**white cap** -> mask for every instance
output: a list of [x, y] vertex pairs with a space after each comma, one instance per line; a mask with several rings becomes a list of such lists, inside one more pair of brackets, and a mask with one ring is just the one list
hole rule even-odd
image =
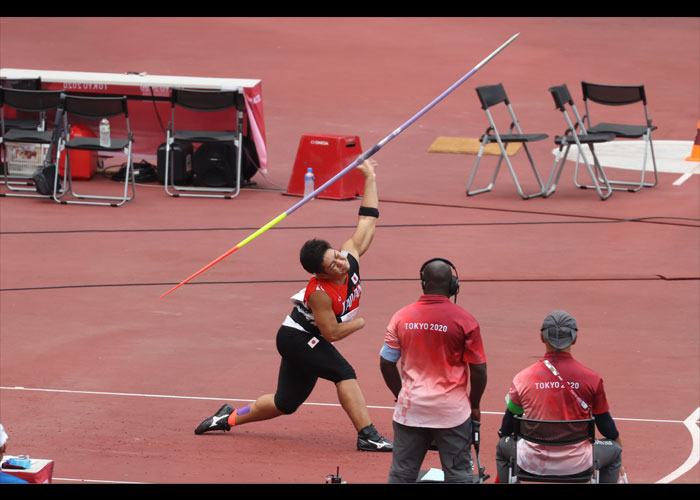
[[6, 443], [8, 439], [8, 435], [6, 433], [1, 423], [0, 425], [0, 448], [2, 448]]

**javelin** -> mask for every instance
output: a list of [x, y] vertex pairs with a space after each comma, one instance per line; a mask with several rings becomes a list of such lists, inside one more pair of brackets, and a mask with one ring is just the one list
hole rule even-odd
[[386, 144], [397, 136], [441, 101], [494, 57], [519, 36], [519, 32], [504, 43], [431, 102], [390, 134], [366, 152], [362, 154], [349, 165], [323, 184], [287, 210], [276, 217], [213, 261], [183, 281], [160, 296], [162, 298], [194, 278], [233, 253], [287, 217], [327, 188], [354, 168], [372, 156]]

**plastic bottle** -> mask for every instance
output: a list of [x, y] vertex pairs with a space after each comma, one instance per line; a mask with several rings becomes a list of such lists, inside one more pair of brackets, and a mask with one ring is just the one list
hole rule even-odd
[[314, 184], [315, 178], [311, 167], [309, 167], [304, 177], [304, 199], [315, 190]]
[[101, 147], [111, 147], [110, 126], [109, 121], [105, 118], [103, 118], [100, 123], [99, 130], [99, 143]]

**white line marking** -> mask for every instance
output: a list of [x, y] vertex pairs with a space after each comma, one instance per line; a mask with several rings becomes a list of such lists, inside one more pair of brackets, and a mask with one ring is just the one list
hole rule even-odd
[[[657, 483], [668, 483], [683, 475], [695, 466], [700, 461], [700, 429], [698, 425], [700, 421], [700, 406], [684, 420], [624, 418], [615, 417], [615, 420], [651, 423], [683, 423], [691, 433], [692, 447], [690, 455], [680, 467], [665, 477], [657, 481]], [[100, 395], [130, 397], [142, 397], [176, 399], [228, 401], [247, 402], [252, 402], [255, 400], [247, 399], [203, 397], [134, 393], [124, 393], [97, 391], [85, 391], [58, 389], [30, 388], [19, 386], [12, 387], [0, 386], [0, 390], [12, 390], [59, 393], [74, 394]], [[119, 481], [63, 478], [53, 478], [58, 481], [105, 483], [131, 483]], [[315, 406], [340, 407], [338, 403], [321, 403], [307, 402], [303, 405]], [[368, 406], [369, 408], [394, 410], [393, 406]], [[482, 411], [482, 414], [501, 415], [504, 412], [496, 412]], [[145, 484], [143, 483], [132, 483], [136, 484]]]
[[51, 479], [54, 483], [57, 481], [65, 481], [86, 483], [115, 484], [150, 484], [152, 483], [134, 482], [125, 481], [105, 480], [83, 479], [65, 478], [61, 478], [55, 477]]
[[[173, 399], [202, 400], [241, 402], [249, 403], [256, 401], [253, 399], [245, 399], [225, 397], [210, 397], [188, 396], [166, 395], [138, 393], [124, 393], [97, 391], [86, 391], [59, 389], [37, 388], [30, 388], [19, 386], [12, 387], [0, 386], [0, 390], [13, 390], [76, 394], [99, 395], [130, 397], [160, 398]], [[657, 419], [647, 419], [633, 418], [615, 417], [615, 420], [624, 421], [632, 421], [648, 423], [683, 423], [687, 425], [688, 419], [684, 421], [679, 420]], [[304, 405], [313, 406], [340, 407], [341, 405], [337, 403], [327, 403], [305, 402]], [[379, 406], [367, 405], [368, 408], [379, 409], [394, 410], [395, 406]], [[502, 415], [504, 412], [482, 411], [481, 414]]]
[[685, 173], [675, 181], [673, 183], [674, 186], [678, 186], [681, 185], [694, 174], [700, 173], [700, 165], [697, 166], [691, 170]]
[[697, 424], [697, 422], [700, 417], [700, 406], [682, 422], [691, 434], [692, 444], [691, 452], [686, 460], [681, 466], [671, 473], [663, 478], [657, 481], [657, 483], [668, 483], [676, 479], [684, 474], [694, 467], [700, 461], [700, 429]]

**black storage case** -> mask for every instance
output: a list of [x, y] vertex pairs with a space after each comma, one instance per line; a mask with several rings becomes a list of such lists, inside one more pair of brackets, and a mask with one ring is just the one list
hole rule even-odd
[[[174, 185], [188, 185], [192, 183], [193, 175], [193, 147], [192, 143], [182, 142], [174, 142], [171, 147], [171, 156], [169, 168], [171, 177], [174, 181]], [[162, 143], [158, 148], [157, 155], [157, 163], [158, 181], [161, 185], [165, 183], [165, 156], [166, 144]]]

